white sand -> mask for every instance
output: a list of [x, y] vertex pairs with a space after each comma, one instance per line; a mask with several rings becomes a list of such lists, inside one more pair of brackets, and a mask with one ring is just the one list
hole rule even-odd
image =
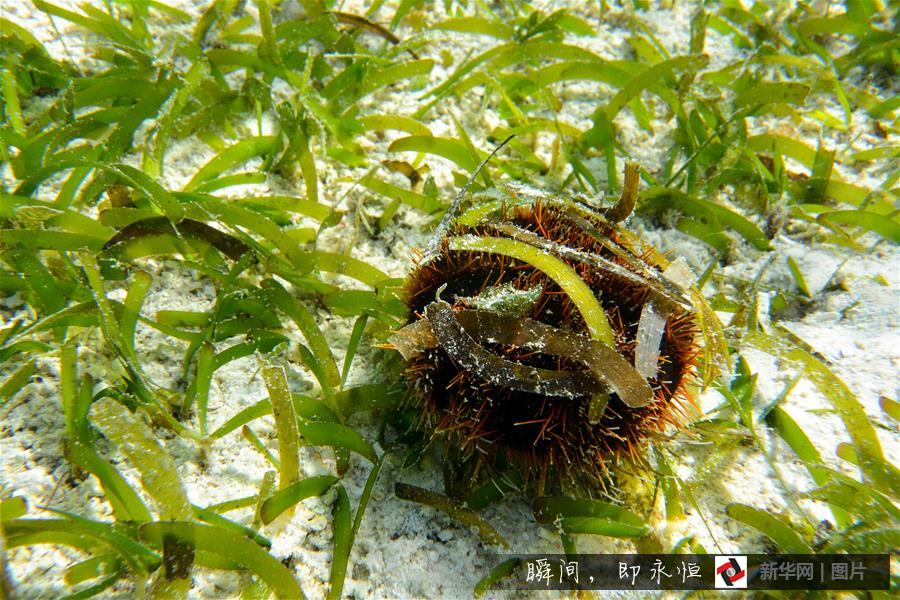
[[[829, 246], [811, 248], [779, 234], [769, 255], [739, 243], [722, 275], [752, 279], [766, 259], [773, 259], [761, 281], [767, 289], [789, 289], [793, 284], [785, 262], [790, 255], [799, 263], [815, 296], [807, 313], [783, 324], [828, 358], [834, 370], [857, 396], [875, 424], [887, 458], [896, 462], [900, 456], [897, 432], [877, 408], [880, 395], [897, 398], [899, 269], [897, 249], [882, 243], [866, 256]], [[439, 464], [429, 460], [426, 468], [401, 470], [388, 464], [381, 474], [350, 559], [344, 595], [357, 598], [470, 597], [474, 583], [498, 561], [493, 548], [485, 547], [475, 534], [440, 513], [393, 497], [393, 483], [398, 480], [441, 491]], [[42, 380], [29, 384], [3, 412], [1, 494], [27, 497], [31, 516], [51, 516], [33, 507], [48, 506], [99, 519], [112, 518], [92, 477], [73, 484], [62, 451], [64, 424], [59, 406], [58, 359], [49, 355], [38, 360]], [[786, 508], [784, 492], [759, 451], [749, 446], [733, 452], [722, 470], [698, 479], [694, 492], [713, 535], [691, 506], [686, 521], [668, 524], [655, 511], [659, 537], [671, 543], [691, 534], [710, 551], [754, 552], [766, 548], [763, 537], [724, 516], [726, 504], [737, 501], [778, 512]], [[390, 228], [373, 238], [353, 222], [354, 211], [378, 215], [382, 201], [352, 184], [364, 171], [329, 164], [319, 180], [322, 198], [349, 210], [346, 219], [322, 238], [320, 248], [337, 252], [353, 246], [353, 254], [400, 278], [411, 265], [412, 250], [427, 241], [427, 218], [402, 208]], [[214, 444], [202, 460], [194, 443], [159, 432], [167, 451], [173, 456], [191, 501], [200, 506], [255, 493], [268, 463], [235, 432]], [[264, 529], [278, 559], [288, 559], [309, 598], [326, 594], [331, 556], [331, 494], [302, 502], [288, 523]], [[206, 310], [216, 297], [211, 283], [171, 261], [144, 262], [155, 281], [144, 310], [150, 316], [163, 309]], [[10, 552], [12, 571], [24, 597], [52, 597], [63, 593], [62, 573], [79, 553], [38, 546]], [[266, 395], [253, 357], [232, 362], [215, 373], [210, 399], [210, 428], [215, 428], [239, 410]], [[469, 52], [484, 47], [482, 38], [441, 34], [428, 54], [450, 51], [455, 61], [447, 70], [438, 63], [424, 89], [409, 89], [406, 84], [375, 94], [362, 102], [362, 112], [411, 114], [421, 93], [446, 78]], [[809, 382], [802, 380], [783, 405], [803, 427], [829, 464], [839, 466], [834, 447], [849, 438], [838, 417], [818, 411], [830, 405]], [[483, 512], [517, 552], [560, 551], [558, 538], [535, 525], [527, 498], [511, 497]], [[461, 98], [444, 101], [424, 121], [435, 135], [456, 135], [451, 115], [456, 116], [479, 147], [488, 148], [487, 135], [501, 120], [484, 102], [479, 87]], [[672, 125], [662, 121], [666, 105], [657, 101], [653, 134], [639, 129], [627, 109], [617, 119], [621, 142], [650, 171], [657, 169], [672, 141]], [[179, 377], [184, 344], [139, 325], [137, 346], [148, 376], [167, 386]], [[702, 271], [713, 256], [706, 246], [677, 231], [635, 216], [627, 225], [666, 252], [685, 256], [695, 271]], [[675, 8], [640, 14], [673, 56], [687, 51], [692, 6], [677, 2]], [[612, 60], [629, 57], [627, 26], [596, 23], [595, 6], [570, 3], [599, 31], [597, 37], [567, 40]], [[555, 88], [566, 104], [559, 118], [584, 129], [593, 110], [614, 92], [601, 84], [567, 84]], [[167, 153], [164, 185], [177, 190], [214, 153], [201, 142], [174, 142]], [[22, 0], [2, 0], [2, 15], [28, 28], [58, 57], [66, 54], [47, 18]], [[770, 403], [794, 375], [765, 354], [748, 349], [743, 354], [758, 375], [757, 406]], [[791, 451], [775, 437], [764, 435], [782, 476], [792, 489], [810, 489], [812, 482]], [[874, 144], [869, 117], [856, 111], [850, 131], [825, 135], [842, 155]], [[196, 573], [193, 597], [235, 596], [242, 580], [233, 573], [204, 571]], [[673, 443], [680, 476], [694, 481], [694, 469], [712, 449], [681, 437]], [[813, 120], [800, 127], [769, 116], [753, 124], [759, 131], [776, 130], [815, 145], [819, 132]], [[317, 311], [336, 357], [342, 357], [352, 323]], [[882, 161], [839, 169], [845, 179], [876, 187], [889, 171]], [[57, 18], [67, 49], [82, 66], [90, 66], [88, 36]], [[90, 350], [100, 345], [97, 332], [81, 340], [80, 362], [100, 377], [111, 358]], [[709, 30], [706, 49], [717, 66], [743, 57], [726, 39]], [[308, 476], [334, 471], [330, 451], [305, 448], [301, 468]], [[344, 483], [355, 507], [370, 465], [355, 457]], [[274, 177], [265, 185], [227, 190], [238, 196], [253, 191], [302, 195], [304, 191]], [[430, 172], [445, 196], [453, 193], [450, 163], [429, 157]], [[398, 132], [361, 141], [372, 164], [389, 157], [385, 149]], [[581, 539], [580, 548], [602, 552], [631, 551], [630, 543], [603, 538]], [[370, 352], [364, 350], [354, 363], [350, 384], [366, 382], [371, 370]], [[312, 387], [312, 377], [295, 365], [288, 365], [291, 387], [298, 391]], [[255, 420], [253, 427], [274, 452], [277, 448], [272, 420]], [[112, 449], [109, 456], [138, 490], [137, 473]], [[721, 403], [721, 396], [709, 391], [698, 400], [706, 411]], [[24, 308], [19, 298], [6, 298], [2, 316]], [[197, 16], [203, 2], [171, 2]], [[820, 519], [830, 516], [822, 505], [801, 502]], [[228, 512], [227, 517], [249, 523], [251, 510]], [[599, 159], [590, 164], [599, 180], [605, 180], [605, 165]], [[54, 197], [54, 181], [40, 188], [39, 197]], [[364, 419], [357, 423], [371, 440], [375, 431]], [[439, 1], [429, 19], [441, 19], [444, 3]], [[341, 10], [363, 13], [356, 3], [347, 2]], [[250, 120], [244, 135], [256, 135], [255, 121]], [[127, 597], [129, 586], [120, 583], [114, 590]], [[710, 282], [704, 291], [714, 295], [718, 284]], [[160, 31], [161, 39], [183, 26]], [[399, 30], [401, 39], [413, 34], [407, 29]], [[645, 515], [652, 507], [633, 507]], [[730, 202], [727, 190], [717, 200]], [[824, 286], [840, 280], [842, 288]]]

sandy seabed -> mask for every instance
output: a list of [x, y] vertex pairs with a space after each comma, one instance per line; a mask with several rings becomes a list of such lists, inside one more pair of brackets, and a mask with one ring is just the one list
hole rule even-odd
[[[883, 418], [878, 398], [898, 396], [900, 256], [895, 246], [881, 244], [865, 255], [831, 245], [812, 248], [779, 233], [768, 255], [741, 244], [719, 273], [751, 280], [769, 260], [761, 282], [770, 290], [794, 286], [786, 261], [792, 256], [805, 275], [814, 299], [807, 313], [780, 323], [820, 352], [863, 405], [875, 425], [887, 459], [898, 462], [900, 446], [895, 427]], [[393, 483], [400, 480], [430, 489], [443, 489], [439, 467], [403, 470], [388, 464], [381, 473], [351, 555], [344, 594], [356, 598], [470, 597], [475, 583], [499, 561], [495, 550], [483, 545], [474, 533], [444, 515], [393, 496]], [[58, 359], [51, 355], [38, 359], [40, 377], [25, 387], [2, 415], [0, 487], [4, 495], [26, 496], [36, 517], [44, 505], [99, 519], [112, 517], [92, 477], [72, 484], [61, 448], [65, 429], [59, 401]], [[786, 508], [785, 491], [758, 450], [741, 449], [715, 477], [699, 482], [694, 492], [710, 529], [691, 506], [682, 522], [657, 521], [658, 535], [670, 544], [689, 534], [711, 551], [751, 553], [767, 549], [763, 537], [725, 516], [725, 505], [736, 500], [778, 513]], [[336, 171], [332, 160], [320, 181], [322, 200], [348, 209], [347, 218], [320, 238], [319, 249], [342, 252], [352, 241], [353, 255], [396, 277], [403, 277], [412, 264], [413, 250], [428, 241], [427, 218], [402, 207], [392, 224], [375, 238], [353, 223], [353, 213], [372, 199], [353, 184], [363, 171], [347, 167]], [[202, 506], [256, 493], [263, 473], [271, 466], [234, 432], [211, 447], [202, 462], [194, 444], [164, 434], [160, 440], [174, 460], [192, 503]], [[288, 561], [309, 598], [323, 597], [327, 591], [331, 553], [331, 494], [300, 503], [290, 520], [265, 529], [275, 557]], [[216, 298], [211, 282], [173, 262], [147, 261], [154, 282], [143, 310], [151, 316], [160, 310], [207, 310]], [[802, 379], [782, 405], [803, 427], [830, 466], [847, 469], [835, 456], [835, 447], [848, 439], [844, 426], [812, 383]], [[10, 551], [10, 565], [24, 597], [56, 597], [64, 592], [62, 572], [77, 557], [75, 552], [38, 546]], [[210, 398], [210, 431], [266, 394], [253, 356], [232, 362], [215, 373]], [[1, 0], [0, 14], [33, 32], [57, 58], [70, 54], [82, 66], [92, 65], [89, 35], [58, 19], [59, 36], [47, 17], [22, 0]], [[527, 497], [510, 497], [484, 511], [485, 516], [510, 543], [515, 553], [560, 552], [558, 537], [535, 525]], [[870, 117], [858, 110], [848, 132], [825, 131], [769, 116], [751, 121], [755, 132], [776, 131], [816, 146], [819, 138], [846, 153], [882, 144], [873, 137]], [[455, 135], [454, 115], [481, 148], [501, 118], [483, 103], [476, 89], [428, 114], [423, 123], [436, 135]], [[652, 173], [671, 147], [672, 129], [658, 104], [652, 133], [640, 129], [627, 111], [617, 118], [621, 143]], [[708, 246], [660, 222], [633, 216], [625, 225], [673, 257], [682, 255], [698, 273], [714, 258]], [[139, 324], [137, 346], [148, 375], [164, 385], [180, 376], [181, 343]], [[628, 29], [597, 20], [595, 3], [569, 2], [570, 8], [597, 28], [598, 35], [567, 40], [610, 60], [629, 58]], [[640, 16], [673, 55], [687, 53], [694, 3], [676, 2], [672, 8], [647, 11]], [[613, 94], [601, 84], [564, 84], [557, 91], [564, 105], [559, 119], [587, 129], [594, 108]], [[178, 190], [214, 152], [197, 140], [174, 143], [167, 154], [165, 186]], [[764, 353], [745, 348], [742, 353], [758, 376], [756, 404], [771, 404], [795, 375]], [[363, 101], [362, 112], [412, 114], [422, 92], [400, 86], [376, 93]], [[761, 429], [784, 481], [794, 491], [813, 487], [807, 472], [785, 444]], [[435, 64], [427, 88], [442, 82], [478, 43], [473, 37], [443, 33], [435, 38], [433, 56], [447, 50], [455, 59], [451, 68]], [[228, 597], [239, 593], [240, 577], [232, 573], [199, 569], [195, 576], [192, 597]], [[335, 356], [343, 356], [353, 323], [320, 310], [318, 316]], [[854, 169], [835, 165], [843, 179], [874, 187], [889, 174], [890, 166], [876, 160]], [[710, 30], [706, 48], [714, 67], [740, 60], [744, 53]], [[331, 453], [304, 447], [301, 467], [306, 476], [333, 472]], [[687, 477], [706, 450], [702, 446], [676, 440], [680, 475]], [[344, 483], [355, 507], [368, 473], [369, 465], [355, 459]], [[230, 194], [303, 194], [282, 180], [228, 190]], [[629, 552], [633, 547], [626, 541], [595, 537], [580, 543], [582, 551]], [[450, 164], [433, 158], [430, 173], [446, 196], [454, 194]], [[372, 368], [372, 352], [364, 350], [352, 366], [349, 383], [365, 383]], [[389, 158], [386, 148], [395, 137], [360, 140], [372, 162]], [[0, 298], [0, 316], [9, 321], [25, 309], [21, 297]], [[84, 346], [81, 357], [98, 376], [108, 358]], [[267, 417], [255, 422], [256, 432], [275, 450], [274, 423]], [[290, 374], [294, 390], [312, 389], [313, 378], [298, 369]], [[205, 3], [173, 0], [169, 3], [199, 17]], [[711, 390], [697, 399], [702, 409], [710, 410], [723, 400]], [[830, 516], [825, 506], [801, 499], [802, 507], [825, 519]], [[60, 181], [51, 180], [37, 195], [52, 198]], [[252, 510], [229, 512], [230, 518], [249, 523]], [[126, 478], [139, 489], [137, 473], [123, 467]], [[602, 181], [606, 170], [600, 162], [589, 165]], [[349, 1], [340, 8], [348, 13], [365, 11]], [[189, 24], [158, 31], [160, 40]], [[443, 18], [444, 3], [437, 2], [433, 19]], [[727, 189], [715, 200], [731, 204]], [[365, 433], [373, 430], [365, 420], [356, 423]], [[762, 292], [762, 314], [772, 293]], [[123, 299], [125, 290], [111, 290], [110, 297]], [[125, 586], [114, 588], [113, 594], [130, 595]], [[704, 292], [713, 294], [717, 284], [710, 282]], [[823, 111], [840, 110], [824, 102]], [[549, 143], [538, 154], [549, 156]]]

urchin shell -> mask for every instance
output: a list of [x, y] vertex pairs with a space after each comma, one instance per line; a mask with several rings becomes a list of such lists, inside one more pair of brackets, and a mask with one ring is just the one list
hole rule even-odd
[[[605, 487], [610, 465], [623, 459], [639, 460], [641, 443], [649, 436], [680, 422], [698, 351], [698, 324], [691, 309], [672, 305], [668, 311], [660, 347], [657, 373], [647, 379], [653, 391], [648, 404], [638, 408], [629, 408], [613, 393], [599, 420], [589, 418], [590, 394], [569, 398], [523, 391], [463, 368], [440, 344], [423, 347], [409, 358], [405, 374], [414, 389], [422, 429], [444, 436], [452, 454], [466, 463], [474, 481], [513, 468], [536, 489], [572, 483], [592, 491]], [[455, 224], [450, 235], [502, 236], [495, 224], [500, 221], [539, 236], [584, 282], [599, 301], [611, 325], [618, 353], [633, 365], [639, 321], [644, 305], [655, 296], [651, 285], [641, 283], [648, 273], [662, 273], [664, 259], [653, 249], [637, 251], [621, 238], [619, 227], [588, 211], [574, 214], [562, 204], [538, 201], [500, 210], [500, 220], [471, 226]], [[406, 281], [406, 298], [411, 323], [422, 319], [428, 305], [439, 297], [452, 303], [454, 310], [464, 310], [465, 300], [497, 288], [539, 292], [523, 316], [564, 331], [586, 335], [586, 323], [573, 301], [547, 274], [520, 260], [488, 252], [451, 250], [445, 239], [438, 254], [418, 263]], [[584, 368], [577, 356], [548, 355], [520, 345], [486, 344], [497, 357], [522, 365], [559, 371], [576, 371]], [[566, 250], [600, 257], [621, 267], [618, 273], [572, 258]]]

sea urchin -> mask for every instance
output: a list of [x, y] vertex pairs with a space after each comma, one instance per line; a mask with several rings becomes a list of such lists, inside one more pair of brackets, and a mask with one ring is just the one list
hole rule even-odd
[[444, 436], [472, 482], [513, 468], [536, 490], [569, 483], [594, 491], [605, 487], [611, 464], [624, 458], [634, 461], [645, 437], [681, 420], [700, 349], [703, 316], [695, 307], [702, 298], [690, 288], [692, 276], [681, 260], [670, 263], [617, 225], [633, 208], [637, 171], [632, 168], [624, 197], [604, 214], [578, 201], [549, 196], [518, 184], [477, 194], [475, 207], [443, 227], [433, 247], [421, 257], [405, 283], [410, 323], [392, 335], [391, 342], [407, 359], [406, 376], [413, 386], [422, 427]]

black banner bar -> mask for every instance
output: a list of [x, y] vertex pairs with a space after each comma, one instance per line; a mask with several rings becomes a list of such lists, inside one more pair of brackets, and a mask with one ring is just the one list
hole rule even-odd
[[702, 590], [716, 589], [733, 590], [890, 590], [890, 555], [857, 554], [807, 555], [761, 554], [742, 555], [650, 554], [580, 554], [576, 555], [550, 554], [542, 555], [531, 554], [502, 557], [517, 559], [518, 565], [511, 575], [495, 584], [498, 589], [523, 590]]

